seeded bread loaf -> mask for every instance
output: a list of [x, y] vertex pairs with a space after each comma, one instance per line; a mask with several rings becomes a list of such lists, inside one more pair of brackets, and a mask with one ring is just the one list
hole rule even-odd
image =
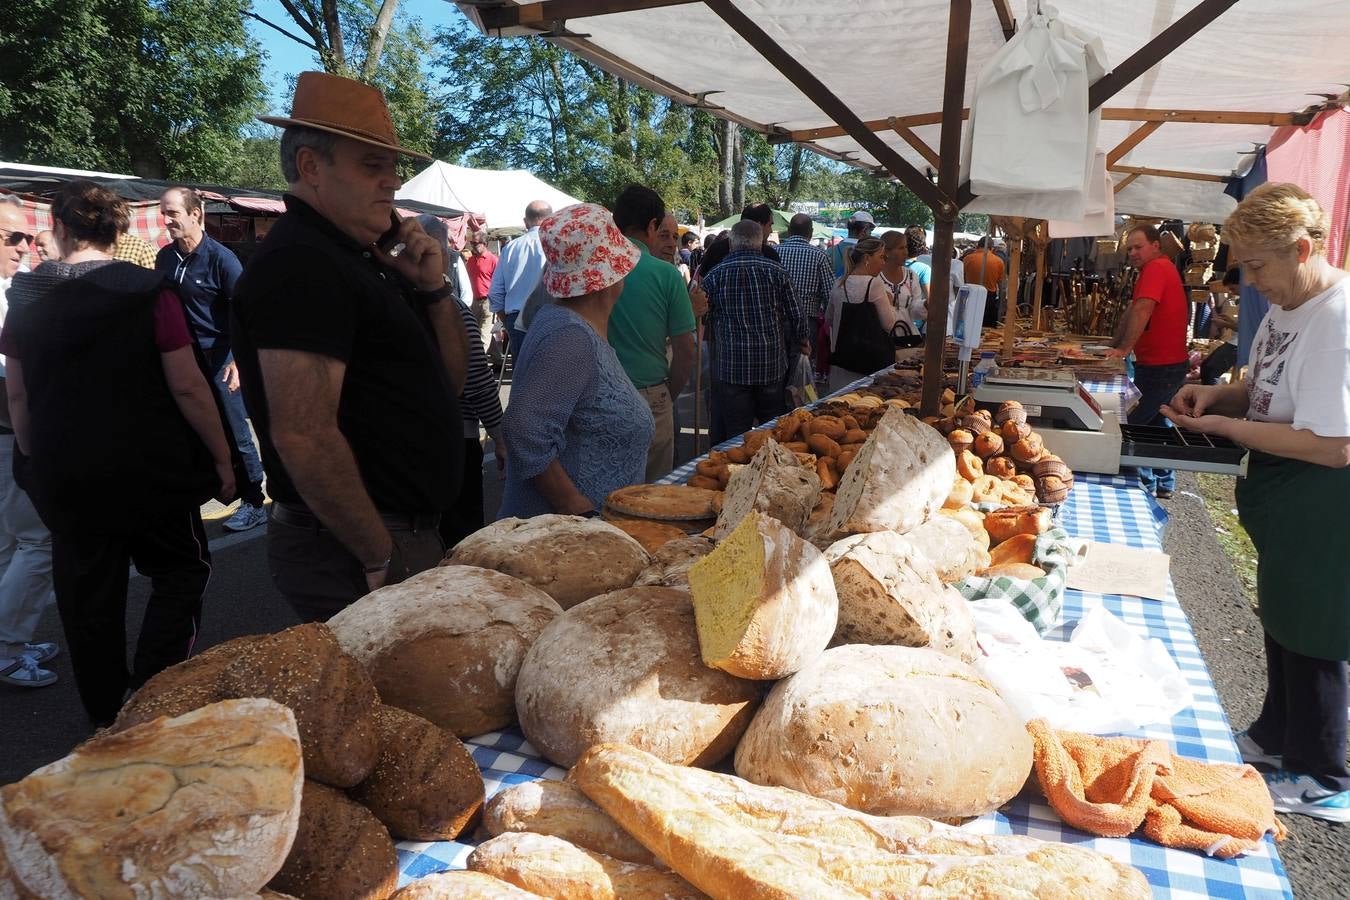
[[466, 747], [451, 733], [414, 714], [394, 707], [382, 705], [376, 714], [382, 752], [372, 773], [351, 792], [353, 798], [372, 811], [396, 839], [423, 841], [453, 840], [463, 833], [479, 815], [486, 794], [481, 772]]
[[942, 506], [956, 477], [956, 464], [948, 443], [938, 431], [893, 406], [883, 416], [845, 472], [837, 490], [828, 530], [829, 536], [889, 530], [904, 533], [924, 522]]
[[714, 898], [763, 898], [964, 897], [1011, 898], [1090, 897], [1105, 900], [1146, 900], [1152, 894], [1141, 872], [1104, 855], [1078, 847], [1017, 836], [985, 836], [972, 834], [918, 817], [882, 817], [867, 815], [785, 789], [752, 785], [732, 776], [669, 765], [627, 746], [602, 745], [592, 748], [576, 765], [571, 776], [585, 793], [688, 881]]
[[784, 786], [876, 815], [917, 815], [943, 819], [977, 816], [994, 810], [1017, 794], [1031, 770], [1032, 744], [1021, 721], [990, 685], [966, 664], [933, 650], [893, 646], [849, 645], [830, 649], [804, 670], [774, 686], [738, 747], [735, 759], [736, 774], [758, 784]]
[[80, 897], [229, 897], [258, 892], [281, 866], [296, 835], [301, 806], [302, 756], [294, 715], [285, 706], [264, 698], [216, 702], [173, 718], [161, 718], [114, 733], [100, 733], [63, 758], [0, 790], [0, 850], [9, 878], [0, 877], [0, 896], [39, 897], [51, 900]]
[[273, 889], [290, 894], [301, 900], [331, 900], [338, 897], [365, 900], [388, 897], [396, 889], [398, 877], [398, 858], [388, 832], [370, 811], [341, 792], [308, 779], [304, 784], [299, 830], [285, 863], [269, 884]]
[[492, 797], [484, 807], [483, 828], [489, 835], [496, 836], [510, 832], [530, 832], [558, 837], [578, 846], [620, 860], [654, 866], [656, 858], [571, 783], [542, 780], [521, 783], [504, 788]]
[[834, 633], [839, 609], [833, 579], [823, 554], [777, 520], [752, 509], [713, 552], [690, 567], [689, 578], [703, 663], [741, 678], [771, 680], [784, 677], [802, 668], [824, 650]]
[[343, 647], [366, 666], [385, 703], [408, 710], [463, 738], [507, 727], [515, 720], [514, 697], [516, 677], [527, 648], [562, 609], [544, 592], [514, 577], [472, 566], [440, 566], [365, 596], [333, 617], [329, 623]]
[[627, 742], [669, 761], [687, 765], [713, 765], [728, 754], [742, 735], [760, 695], [756, 684], [704, 666], [700, 659], [691, 598], [687, 592], [666, 588], [634, 587], [595, 597], [557, 616], [527, 651], [515, 691], [521, 727], [530, 743], [556, 764], [568, 768], [590, 744], [610, 741]]
[[720, 541], [730, 534], [748, 513], [757, 511], [778, 520], [795, 533], [802, 534], [821, 492], [821, 482], [817, 474], [802, 467], [794, 454], [770, 438], [760, 447], [749, 464], [735, 469], [730, 476], [714, 531], [715, 538]]
[[525, 519], [513, 518], [502, 519], [466, 537], [450, 551], [442, 565], [478, 566], [511, 575], [547, 592], [564, 610], [595, 596], [632, 585], [637, 576], [650, 562], [649, 555], [639, 542], [612, 525], [597, 518], [548, 514]]
[[469, 855], [466, 866], [470, 870], [488, 874], [526, 890], [558, 900], [691, 900], [706, 897], [676, 873], [650, 866], [618, 860], [577, 846], [557, 837], [531, 833], [507, 833], [482, 843]]

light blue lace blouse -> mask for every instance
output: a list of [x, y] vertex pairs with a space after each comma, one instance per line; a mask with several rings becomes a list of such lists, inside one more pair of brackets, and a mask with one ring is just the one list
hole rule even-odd
[[580, 492], [599, 508], [605, 497], [614, 489], [643, 482], [648, 448], [654, 433], [654, 422], [648, 406], [630, 382], [611, 346], [563, 301], [542, 308], [531, 322], [520, 353], [502, 428], [507, 450], [506, 480], [499, 517], [526, 517], [555, 512], [531, 482], [557, 458]]

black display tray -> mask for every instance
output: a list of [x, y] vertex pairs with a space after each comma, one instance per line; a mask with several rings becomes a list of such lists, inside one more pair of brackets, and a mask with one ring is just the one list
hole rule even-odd
[[1171, 427], [1143, 425], [1120, 424], [1122, 437], [1121, 454], [1123, 458], [1142, 457], [1183, 461], [1238, 465], [1246, 454], [1246, 449], [1223, 437]]

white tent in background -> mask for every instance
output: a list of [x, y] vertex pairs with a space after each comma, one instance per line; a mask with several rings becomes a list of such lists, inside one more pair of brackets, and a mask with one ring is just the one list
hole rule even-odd
[[414, 200], [466, 211], [485, 216], [487, 229], [522, 227], [525, 208], [533, 200], [545, 200], [556, 210], [580, 201], [558, 190], [525, 170], [492, 170], [467, 168], [434, 160], [430, 166], [403, 185], [396, 195], [397, 199]]

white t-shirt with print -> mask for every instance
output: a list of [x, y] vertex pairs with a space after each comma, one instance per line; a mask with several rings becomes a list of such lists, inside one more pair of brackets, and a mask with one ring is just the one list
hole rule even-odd
[[1272, 304], [1258, 328], [1251, 352], [1251, 368], [1248, 379], [1249, 406], [1248, 417], [1253, 420], [1288, 423], [1297, 429], [1328, 437], [1350, 437], [1350, 277], [1289, 311]]

